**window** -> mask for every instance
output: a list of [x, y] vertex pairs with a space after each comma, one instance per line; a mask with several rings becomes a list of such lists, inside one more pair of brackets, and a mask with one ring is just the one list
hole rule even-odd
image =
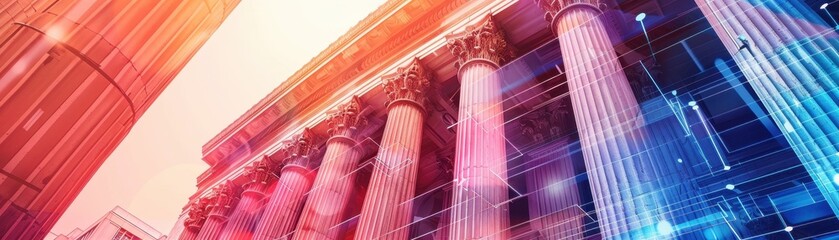
[[122, 228], [121, 228], [119, 232], [117, 234], [116, 233], [112, 239], [113, 240], [141, 240], [140, 238], [129, 232], [126, 229]]

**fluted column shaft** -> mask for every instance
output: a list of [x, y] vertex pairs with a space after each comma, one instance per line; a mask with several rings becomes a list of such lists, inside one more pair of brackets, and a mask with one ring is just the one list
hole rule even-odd
[[188, 212], [183, 212], [176, 222], [173, 228], [170, 230], [169, 234], [167, 234], [168, 238], [174, 239], [178, 239], [187, 229], [186, 222], [189, 218], [189, 216]]
[[459, 57], [459, 68], [458, 77], [461, 84], [457, 130], [454, 175], [456, 183], [453, 193], [449, 234], [450, 239], [508, 239], [509, 215], [507, 210], [508, 188], [505, 182], [507, 173], [505, 142], [503, 122], [502, 90], [498, 71], [502, 60], [508, 57], [501, 54], [509, 53], [503, 34], [491, 19], [487, 18], [471, 31], [467, 31], [464, 36], [459, 36], [449, 39], [449, 47], [455, 55]]
[[362, 154], [355, 137], [355, 133], [360, 121], [358, 114], [360, 108], [357, 97], [350, 104], [342, 106], [342, 110], [329, 118], [332, 136], [327, 142], [326, 150], [320, 168], [301, 215], [300, 221], [292, 239], [335, 239], [339, 233], [337, 225], [341, 222], [349, 201], [355, 178], [357, 166]]
[[656, 223], [667, 218], [663, 213], [667, 211], [659, 206], [665, 200], [659, 188], [650, 158], [644, 146], [648, 145], [642, 129], [643, 123], [639, 107], [616, 55], [603, 22], [599, 18], [600, 10], [588, 1], [546, 0], [554, 3], [552, 24], [558, 36], [567, 76], [570, 94], [583, 154], [591, 185], [602, 237], [608, 239], [642, 239], [656, 236]]
[[454, 178], [461, 181], [460, 186], [454, 190], [450, 235], [450, 239], [477, 239], [487, 237], [491, 239], [505, 239], [509, 222], [505, 203], [508, 198], [507, 186], [502, 180], [506, 174], [506, 154], [503, 128], [496, 129], [503, 124], [500, 91], [499, 77], [495, 72], [499, 68], [497, 64], [481, 60], [474, 60], [461, 68], [461, 93], [459, 115], [460, 122], [457, 127], [457, 133]]
[[218, 187], [212, 201], [214, 202], [201, 230], [196, 239], [201, 240], [214, 240], [219, 239], [221, 233], [224, 227], [227, 222], [230, 211], [238, 199], [234, 197], [238, 195], [232, 188], [232, 183], [225, 183]]
[[300, 214], [312, 185], [316, 173], [313, 169], [321, 162], [312, 158], [313, 153], [317, 151], [315, 136], [307, 127], [302, 133], [295, 136], [294, 141], [283, 148], [286, 155], [285, 164], [281, 170], [280, 177], [273, 194], [260, 221], [253, 238], [259, 240], [290, 239], [299, 219]]
[[305, 205], [295, 234], [293, 239], [336, 239], [339, 229], [334, 227], [341, 222], [344, 213], [349, 199], [349, 195], [355, 178], [355, 170], [360, 159], [360, 152], [356, 149], [357, 141], [341, 136], [329, 140], [327, 146], [323, 164], [320, 169]]
[[[185, 219], [183, 223], [184, 227], [183, 231], [178, 237], [178, 239], [183, 240], [192, 240], [197, 239], [197, 237], [200, 232], [202, 227], [205, 222], [208, 212], [209, 204], [209, 199], [205, 198], [201, 198], [190, 204], [190, 206], [188, 214], [188, 218]], [[170, 237], [175, 237], [174, 235], [170, 235]]]
[[188, 228], [183, 231], [183, 232], [179, 237], [178, 239], [183, 240], [192, 240], [197, 239], [200, 229], [190, 229]]
[[698, 5], [768, 110], [773, 120], [784, 129], [783, 133], [835, 213], [839, 216], [839, 152], [839, 88], [836, 81], [839, 77], [839, 37], [832, 27], [801, 1], [789, 0], [738, 1], [734, 0], [696, 0]]
[[534, 156], [529, 165], [534, 169], [527, 172], [528, 202], [532, 228], [540, 232], [545, 239], [579, 239], [584, 237], [583, 219], [585, 215], [579, 207], [580, 199], [574, 172], [573, 160], [570, 155], [569, 147], [570, 141], [564, 137], [550, 142], [537, 149], [529, 152], [528, 154]]
[[[201, 229], [201, 231], [195, 239], [202, 240], [214, 240], [219, 239], [222, 230], [224, 230], [224, 226], [227, 222], [227, 216], [229, 211], [228, 207], [221, 206], [217, 206], [212, 209], [209, 215], [207, 217], [207, 221]], [[218, 211], [215, 209], [220, 209]]]
[[408, 239], [410, 226], [412, 220], [413, 200], [415, 193], [417, 173], [425, 114], [423, 103], [424, 99], [424, 92], [429, 83], [416, 58], [410, 67], [400, 69], [396, 76], [385, 78], [384, 82], [385, 90], [389, 96], [388, 113], [385, 128], [360, 217], [360, 221], [355, 235], [355, 239]]
[[253, 230], [255, 223], [259, 216], [260, 211], [264, 205], [265, 199], [266, 184], [250, 184], [242, 194], [242, 198], [231, 215], [222, 234], [220, 239], [251, 239], [253, 235]]
[[449, 235], [449, 229], [450, 227], [452, 214], [451, 213], [451, 203], [453, 199], [453, 186], [444, 187], [440, 190], [442, 191], [443, 203], [442, 209], [439, 217], [439, 221], [435, 235], [436, 239], [446, 239]]
[[196, 238], [196, 239], [201, 240], [214, 240], [219, 239], [222, 230], [227, 221], [227, 213], [211, 213], [208, 217], [207, 221]]
[[377, 162], [374, 168], [362, 210], [360, 221], [356, 235], [356, 239], [375, 239], [379, 238], [392, 239], [408, 239], [409, 229], [408, 224], [412, 221], [413, 197], [415, 193], [416, 180], [424, 117], [424, 111], [414, 103], [397, 102], [390, 106], [387, 122], [377, 158]]
[[258, 240], [281, 239], [289, 239], [298, 222], [301, 210], [306, 202], [307, 194], [311, 189], [312, 183], [314, 179], [314, 174], [311, 169], [297, 165], [286, 165], [281, 171], [280, 177], [270, 200], [255, 232], [253, 239]]

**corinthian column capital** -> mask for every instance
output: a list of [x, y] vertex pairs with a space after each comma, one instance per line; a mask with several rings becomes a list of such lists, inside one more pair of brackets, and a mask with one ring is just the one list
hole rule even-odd
[[447, 45], [451, 52], [457, 59], [456, 66], [458, 69], [470, 60], [481, 59], [491, 62], [496, 65], [501, 65], [514, 57], [514, 48], [508, 44], [504, 33], [494, 21], [491, 15], [487, 15], [482, 21], [477, 24], [466, 27], [466, 31], [460, 33], [447, 36]]
[[311, 169], [315, 168], [316, 162], [311, 158], [318, 150], [318, 138], [309, 128], [305, 128], [302, 132], [293, 136], [291, 141], [288, 142], [284, 150], [286, 153], [286, 164], [292, 164], [297, 165]]
[[349, 102], [341, 105], [332, 113], [328, 115], [327, 122], [329, 127], [328, 134], [332, 137], [347, 137], [352, 139], [357, 131], [356, 130], [366, 125], [367, 119], [360, 115], [362, 106], [359, 97], [354, 96]]
[[543, 143], [551, 138], [560, 137], [565, 134], [570, 130], [574, 128], [574, 121], [569, 98], [560, 99], [558, 106], [554, 109], [544, 108], [543, 110], [534, 112], [520, 119], [521, 133], [535, 143]]
[[236, 185], [229, 181], [228, 181], [219, 185], [214, 188], [213, 193], [210, 198], [213, 203], [213, 208], [218, 208], [220, 207], [224, 209], [219, 209], [215, 212], [224, 212], [224, 210], [232, 207], [236, 202], [239, 198], [238, 196], [240, 191]]
[[190, 204], [188, 211], [188, 218], [184, 222], [184, 226], [189, 229], [195, 231], [200, 230], [204, 223], [207, 217], [208, 210], [208, 199], [202, 198]]
[[272, 172], [274, 168], [275, 164], [271, 160], [267, 159], [261, 159], [263, 160], [256, 161], [250, 166], [246, 168], [244, 174], [247, 178], [251, 180], [249, 184], [266, 184], [275, 176]]
[[425, 95], [430, 83], [431, 78], [429, 73], [425, 71], [418, 58], [414, 58], [412, 62], [408, 66], [398, 68], [396, 73], [384, 76], [382, 85], [388, 98], [388, 105], [397, 101], [404, 100], [410, 101], [415, 103], [420, 107], [424, 109]]
[[547, 21], [551, 23], [551, 29], [555, 31], [556, 21], [561, 14], [565, 10], [573, 6], [588, 7], [592, 8], [600, 12], [600, 8], [604, 4], [599, 0], [534, 0], [538, 6], [546, 12], [544, 17]]

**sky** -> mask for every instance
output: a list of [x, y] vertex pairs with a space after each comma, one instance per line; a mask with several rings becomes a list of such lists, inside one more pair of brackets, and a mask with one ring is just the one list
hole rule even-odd
[[128, 135], [104, 163], [50, 232], [57, 234], [66, 234], [77, 228], [85, 229], [117, 205], [127, 210], [164, 234], [168, 234], [189, 198], [196, 190], [196, 177], [210, 166], [201, 160], [201, 146], [230, 124], [321, 51], [383, 3], [386, 0], [330, 0], [308, 1], [243, 0], [233, 12], [140, 119]]

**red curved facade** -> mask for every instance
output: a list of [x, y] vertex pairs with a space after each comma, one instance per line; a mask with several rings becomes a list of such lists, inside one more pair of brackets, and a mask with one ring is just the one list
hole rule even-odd
[[66, 209], [106, 158], [124, 138], [137, 120], [216, 29], [237, 4], [239, 0], [167, 0], [157, 1], [135, 0], [46, 0], [26, 1], [0, 0], [0, 68], [0, 186], [0, 239], [27, 239], [42, 238]]

